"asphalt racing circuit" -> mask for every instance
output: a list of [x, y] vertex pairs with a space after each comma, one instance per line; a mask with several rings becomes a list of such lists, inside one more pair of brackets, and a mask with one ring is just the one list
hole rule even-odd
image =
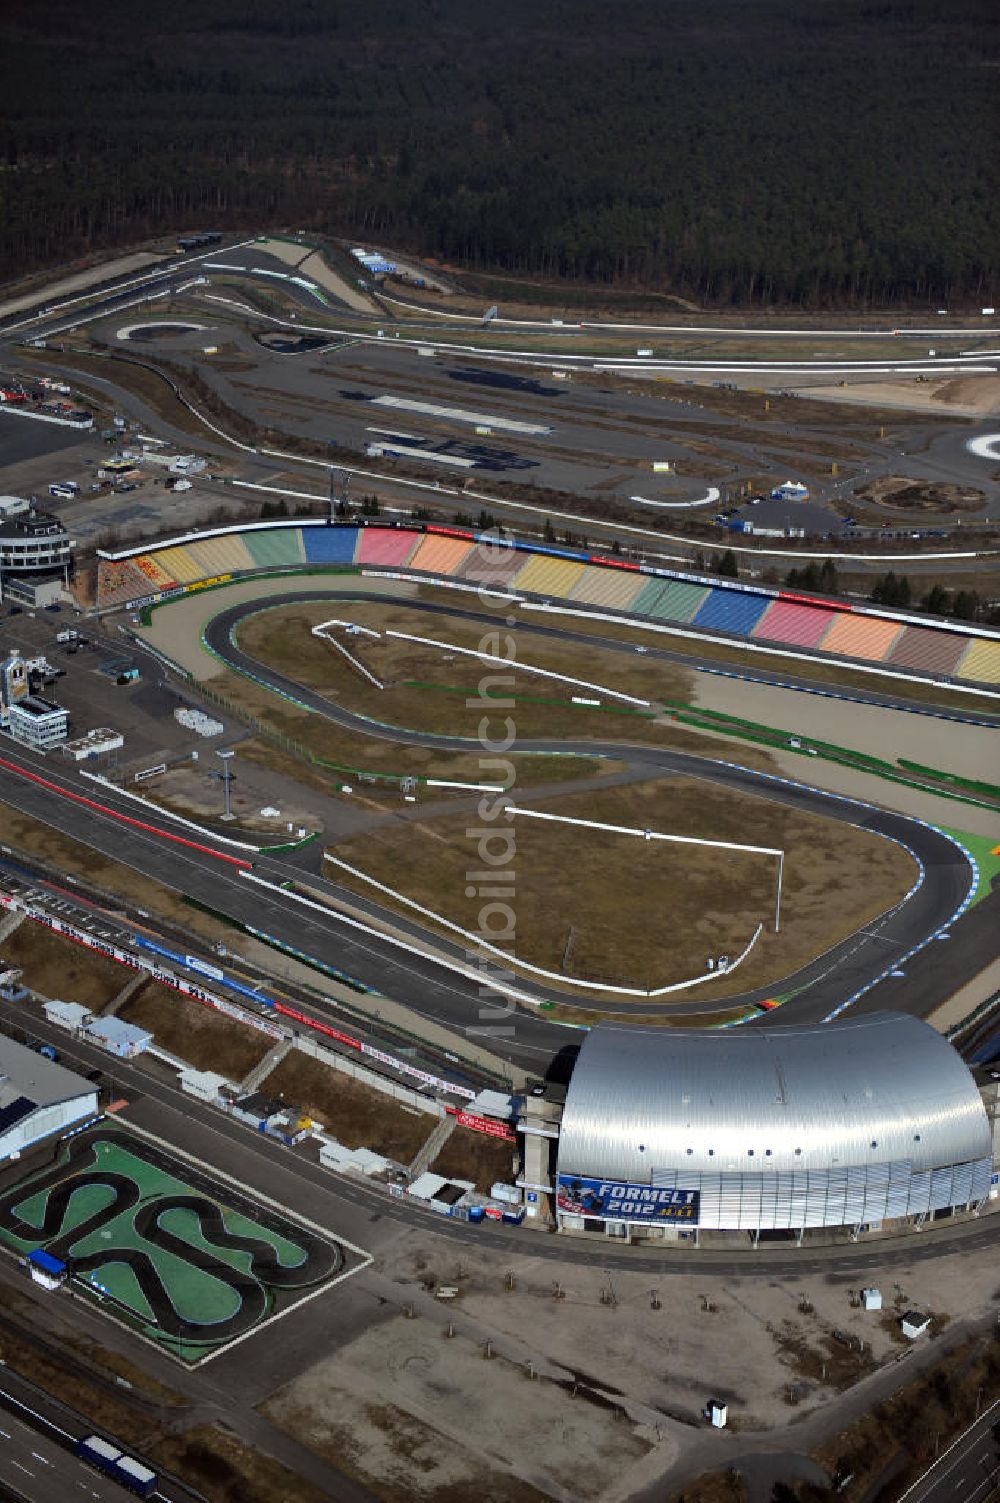
[[[427, 947], [428, 933], [417, 925], [318, 876], [315, 849], [262, 856], [173, 824], [169, 813], [145, 809], [106, 785], [98, 789], [47, 763], [43, 769], [20, 750], [9, 748], [1, 771], [5, 801], [241, 923], [262, 924], [279, 939], [453, 1030], [486, 1036], [492, 1049], [538, 1074], [575, 1035], [535, 1010], [539, 1001], [567, 1001], [567, 995], [518, 978], [514, 983], [473, 968], [464, 949], [434, 935], [433, 956], [408, 946], [407, 936]], [[822, 1022], [848, 1006], [861, 1010], [902, 1009], [924, 1016], [991, 958], [990, 904], [961, 916], [976, 882], [972, 863], [960, 845], [929, 824], [802, 783], [752, 770], [732, 762], [623, 741], [519, 741], [519, 752], [564, 752], [617, 759], [653, 775], [672, 773], [702, 778], [732, 791], [775, 799], [788, 807], [850, 823], [901, 843], [919, 862], [919, 878], [904, 901], [780, 983], [709, 1002], [635, 1003], [601, 1000], [591, 1005], [603, 1013], [664, 1013], [710, 1024], [713, 1014], [761, 1001], [775, 992], [793, 993], [780, 1009], [781, 1022]], [[412, 745], [468, 751], [469, 741], [373, 725], [248, 656], [234, 643], [235, 628], [262, 606], [256, 600], [225, 608], [224, 597], [206, 629], [206, 644], [226, 663], [344, 728]], [[314, 600], [343, 601], [387, 598], [331, 581], [329, 588], [267, 596], [268, 607]], [[501, 1028], [481, 1026], [479, 997], [484, 979], [520, 1000]], [[370, 916], [370, 924], [307, 902], [280, 885], [307, 874], [310, 885]], [[632, 653], [632, 645], [520, 620], [521, 631]], [[408, 598], [406, 605], [433, 613], [445, 608]], [[463, 609], [466, 618], [493, 627], [496, 619]], [[669, 651], [650, 647], [649, 657], [670, 659]], [[875, 693], [857, 693], [857, 699], [881, 702]], [[380, 924], [391, 924], [395, 938], [386, 936]]]

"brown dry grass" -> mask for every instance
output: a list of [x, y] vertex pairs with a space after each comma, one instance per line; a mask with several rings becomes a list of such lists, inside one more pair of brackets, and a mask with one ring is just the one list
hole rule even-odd
[[[738, 953], [760, 921], [769, 926], [739, 973], [739, 990], [775, 981], [876, 916], [906, 892], [916, 872], [911, 858], [898, 846], [838, 821], [807, 815], [766, 799], [739, 795], [696, 779], [674, 778], [546, 800], [547, 812], [709, 839], [779, 848], [786, 852], [780, 936], [771, 933], [776, 869], [775, 858], [663, 843], [521, 818], [511, 821], [515, 842], [513, 907], [516, 919], [515, 954], [524, 961], [580, 979], [653, 988], [704, 972], [706, 956]], [[464, 816], [434, 821], [434, 839], [417, 839], [413, 828], [383, 828], [336, 846], [336, 855], [467, 929], [477, 930], [481, 901], [475, 889], [467, 896], [468, 872], [481, 866], [475, 840], [467, 835], [468, 819]], [[330, 863], [326, 873], [351, 888], [394, 905]]]
[[[257, 659], [354, 712], [405, 729], [478, 738], [483, 717], [490, 717], [489, 735], [502, 738], [508, 714], [520, 739], [593, 740], [660, 745], [707, 755], [726, 741], [721, 735], [682, 727], [634, 713], [605, 695], [605, 710], [572, 705], [573, 694], [595, 698], [587, 689], [488, 664], [413, 643], [339, 635], [347, 648], [387, 686], [379, 691], [354, 669], [334, 647], [311, 636], [311, 627], [330, 617], [331, 602], [265, 610], [244, 622], [239, 634], [240, 646]], [[666, 699], [690, 702], [693, 674], [685, 667], [647, 662], [615, 652], [549, 645], [503, 627], [499, 648], [522, 662], [598, 683], [655, 703]], [[407, 630], [459, 646], [478, 648], [483, 634], [472, 623], [437, 616], [429, 623], [423, 613], [400, 606], [342, 602], [340, 616], [377, 629]], [[766, 752], [746, 746], [740, 760], [765, 768], [773, 766]], [[566, 776], [579, 775], [579, 762], [568, 765]], [[519, 782], [526, 782], [523, 759], [518, 761]]]
[[26, 918], [0, 947], [0, 954], [9, 964], [22, 968], [24, 984], [46, 998], [77, 1002], [97, 1011], [115, 996], [135, 974], [127, 968], [51, 931], [43, 925]]
[[216, 1071], [238, 1084], [270, 1049], [274, 1040], [196, 1000], [157, 982], [148, 982], [121, 1009], [119, 1016], [154, 1033], [157, 1045], [187, 1061], [196, 1068]]
[[442, 1176], [473, 1180], [478, 1190], [488, 1194], [495, 1182], [511, 1183], [515, 1145], [457, 1125], [440, 1153], [429, 1167]]
[[742, 1478], [727, 1471], [710, 1473], [684, 1485], [681, 1489], [670, 1494], [664, 1503], [746, 1503], [750, 1495]]
[[178, 1435], [168, 1436], [157, 1445], [153, 1454], [160, 1463], [200, 1488], [213, 1503], [293, 1503], [329, 1503], [335, 1492], [321, 1491], [277, 1461], [242, 1443], [233, 1435], [213, 1425], [202, 1425]]
[[348, 1148], [366, 1147], [406, 1165], [412, 1160], [435, 1126], [437, 1118], [430, 1114], [407, 1109], [393, 1098], [298, 1050], [292, 1050], [259, 1087], [269, 1096], [280, 1096], [322, 1123], [326, 1130]]
[[[491, 771], [478, 751], [452, 753], [399, 744], [385, 737], [361, 735], [344, 729], [317, 715], [298, 709], [236, 674], [227, 672], [211, 680], [213, 689], [224, 697], [232, 711], [255, 726], [269, 728], [290, 743], [284, 749], [293, 751], [296, 743], [310, 755], [329, 764], [330, 790], [336, 789], [344, 778], [353, 778], [359, 772], [395, 779], [404, 776], [420, 776], [474, 782], [489, 781]], [[575, 777], [584, 777], [612, 769], [615, 765], [584, 757], [526, 755], [516, 758], [518, 781], [528, 786]]]

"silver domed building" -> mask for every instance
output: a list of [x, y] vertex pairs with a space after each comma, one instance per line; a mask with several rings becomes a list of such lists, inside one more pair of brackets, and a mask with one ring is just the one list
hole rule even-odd
[[811, 1228], [864, 1228], [978, 1205], [989, 1196], [992, 1164], [991, 1129], [976, 1083], [955, 1049], [929, 1025], [908, 1015], [883, 1013], [817, 1026], [777, 1026], [710, 1032], [601, 1024], [588, 1033], [569, 1082], [558, 1147], [556, 1209], [561, 1228], [627, 1235], [675, 1235], [681, 1230], [804, 1232]]

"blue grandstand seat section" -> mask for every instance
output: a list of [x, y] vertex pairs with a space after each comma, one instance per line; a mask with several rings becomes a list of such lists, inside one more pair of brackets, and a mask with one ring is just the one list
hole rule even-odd
[[324, 525], [316, 527], [302, 526], [302, 535], [306, 559], [308, 563], [349, 565], [353, 563], [357, 536], [357, 528], [348, 526]]
[[698, 627], [715, 629], [739, 635], [748, 635], [771, 603], [771, 597], [740, 592], [721, 588], [714, 588], [694, 616], [692, 624]]

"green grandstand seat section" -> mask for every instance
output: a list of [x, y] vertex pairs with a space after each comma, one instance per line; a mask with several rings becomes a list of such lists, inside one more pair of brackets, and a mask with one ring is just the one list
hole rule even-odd
[[653, 607], [665, 588], [665, 581], [659, 578], [649, 578], [634, 600], [631, 609], [635, 614], [651, 615]]
[[300, 527], [294, 526], [285, 528], [248, 529], [243, 535], [248, 550], [257, 568], [270, 568], [296, 565], [305, 562]]
[[690, 623], [710, 592], [708, 587], [677, 580], [666, 581], [661, 593], [652, 609], [652, 613], [659, 619]]

